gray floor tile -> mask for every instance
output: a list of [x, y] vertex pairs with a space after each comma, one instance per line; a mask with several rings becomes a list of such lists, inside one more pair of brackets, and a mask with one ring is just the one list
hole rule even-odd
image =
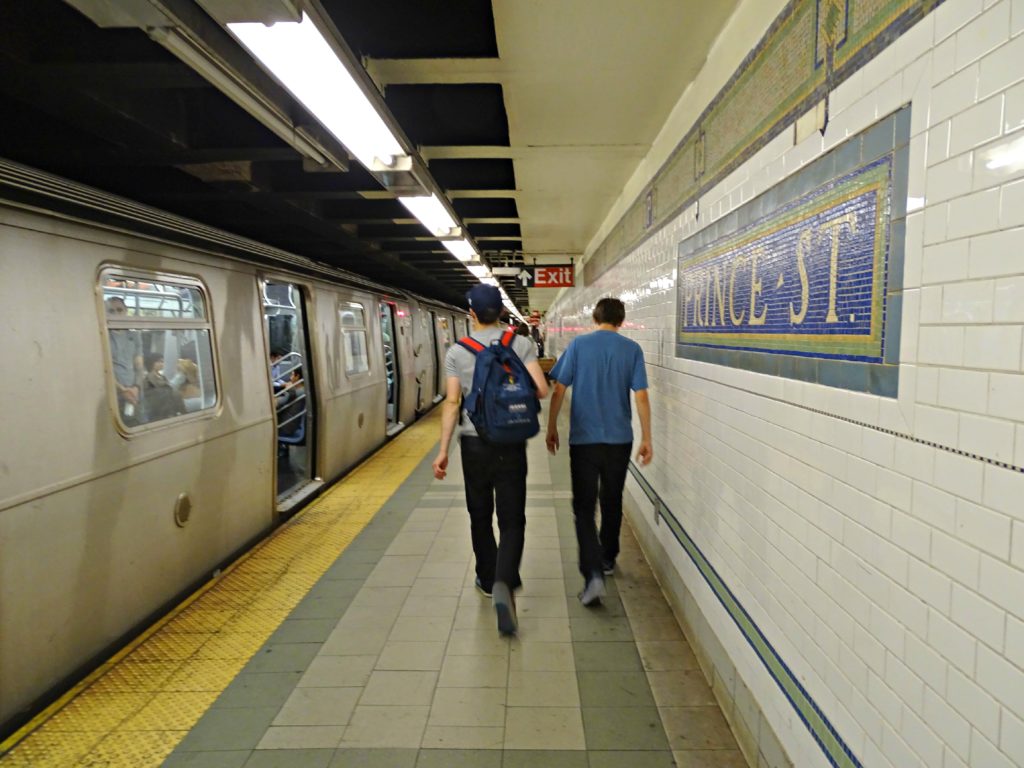
[[344, 598], [350, 598], [356, 594], [362, 586], [364, 580], [360, 578], [349, 578], [341, 577], [333, 578], [326, 574], [322, 579], [313, 587], [307, 595], [307, 600], [322, 600], [329, 601], [333, 599], [340, 600]]
[[566, 594], [572, 599], [568, 599], [568, 611], [570, 618], [587, 617], [626, 617], [626, 612], [621, 599], [617, 595], [609, 594], [603, 598], [599, 607], [585, 607], [578, 601], [579, 584], [573, 579], [572, 584], [574, 591], [570, 594], [567, 588]]
[[329, 579], [361, 579], [367, 577], [373, 570], [376, 566], [382, 554], [382, 551], [372, 559], [368, 555], [365, 561], [359, 561], [353, 558], [346, 559], [344, 562], [337, 562], [329, 568], [325, 575]]
[[657, 707], [591, 708], [584, 707], [582, 711], [587, 750], [668, 750], [669, 746]]
[[597, 609], [589, 615], [580, 617], [570, 618], [570, 627], [573, 641], [597, 641], [601, 642], [622, 641], [632, 641], [632, 633], [629, 621], [624, 616], [618, 617], [603, 614]]
[[642, 669], [639, 655], [634, 644], [627, 642], [573, 642], [576, 667], [577, 671], [638, 671]]
[[717, 749], [735, 749], [737, 745], [730, 729], [718, 706], [685, 707], [663, 708], [665, 728], [673, 750]]
[[501, 768], [502, 764], [501, 760], [502, 754], [500, 750], [458, 750], [436, 749], [421, 749], [416, 764], [416, 768]]
[[[299, 603], [290, 615], [288, 619], [332, 619], [337, 622], [352, 601], [353, 595], [320, 597], [312, 597], [308, 596]], [[328, 584], [344, 584], [350, 580], [329, 581]]]
[[[588, 754], [582, 751], [572, 750], [507, 750], [503, 757], [502, 768], [588, 768]], [[624, 764], [619, 768], [629, 768], [628, 764]]]
[[220, 751], [186, 752], [177, 751], [171, 754], [162, 764], [162, 768], [241, 768], [252, 752], [248, 750], [240, 751]]
[[736, 749], [728, 750], [696, 750], [674, 751], [676, 768], [748, 768], [748, 764], [740, 751]]
[[645, 751], [641, 750], [625, 751], [592, 751], [588, 753], [589, 759], [589, 768], [641, 768], [675, 768], [676, 765], [672, 751]]
[[241, 750], [254, 749], [259, 742], [277, 714], [279, 707], [259, 707], [255, 708], [213, 709], [209, 710], [181, 742], [178, 749], [184, 751]]
[[654, 707], [655, 703], [646, 674], [642, 672], [605, 672], [577, 672], [580, 699], [582, 707], [630, 707], [639, 706]]
[[265, 646], [249, 661], [245, 668], [245, 672], [304, 672], [321, 647], [319, 643], [278, 643]]
[[338, 748], [328, 768], [415, 768], [418, 753], [417, 749], [375, 748]]
[[251, 673], [243, 672], [231, 683], [214, 703], [213, 708], [233, 708], [280, 707], [287, 700], [302, 677], [302, 672]]
[[261, 750], [254, 753], [244, 765], [244, 768], [327, 768], [335, 753], [335, 749], [278, 749], [274, 750]]
[[318, 618], [314, 619], [296, 618], [294, 612], [288, 619], [283, 622], [270, 638], [269, 643], [321, 643], [330, 635], [337, 623], [337, 618]]

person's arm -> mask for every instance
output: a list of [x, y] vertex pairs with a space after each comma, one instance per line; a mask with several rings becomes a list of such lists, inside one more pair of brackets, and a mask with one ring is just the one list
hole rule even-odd
[[637, 454], [637, 458], [642, 467], [649, 464], [653, 457], [653, 449], [651, 439], [651, 414], [648, 389], [636, 390], [634, 394], [641, 430], [641, 442]]
[[559, 436], [557, 428], [557, 418], [567, 389], [564, 384], [556, 381], [554, 387], [551, 400], [548, 411], [548, 421], [546, 437], [546, 444], [548, 449], [551, 454], [555, 454], [560, 446]]
[[538, 399], [544, 399], [548, 394], [549, 389], [546, 378], [543, 371], [540, 366], [539, 362], [535, 359], [528, 363], [527, 362], [525, 367], [530, 374], [535, 384]]
[[433, 470], [435, 478], [441, 480], [445, 479], [448, 462], [448, 453], [450, 441], [458, 418], [458, 414], [461, 402], [461, 386], [459, 376], [447, 376], [446, 381], [446, 397], [442, 405], [442, 416], [441, 435], [439, 452], [433, 464]]

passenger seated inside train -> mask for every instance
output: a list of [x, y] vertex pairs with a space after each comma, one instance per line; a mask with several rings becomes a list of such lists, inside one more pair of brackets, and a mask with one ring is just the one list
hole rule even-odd
[[286, 388], [276, 398], [279, 448], [281, 453], [287, 453], [287, 445], [303, 445], [305, 441], [305, 430], [307, 406], [303, 370], [300, 366], [291, 370]]
[[[113, 372], [117, 389], [118, 410], [124, 422], [129, 426], [137, 424], [142, 415], [138, 412], [140, 404], [141, 392], [139, 384], [143, 374], [143, 361], [141, 340], [137, 331], [126, 329], [114, 329], [109, 331], [109, 340]], [[113, 318], [122, 318], [128, 313], [124, 299], [118, 296], [107, 298], [105, 304], [107, 315]]]
[[271, 378], [275, 390], [281, 389], [285, 386], [285, 382], [282, 377], [282, 371], [281, 360], [285, 355], [285, 351], [279, 348], [273, 348], [270, 353], [270, 366]]
[[190, 412], [202, 409], [202, 393], [199, 383], [199, 368], [195, 361], [185, 358], [180, 358], [177, 363], [177, 374], [175, 378], [181, 382], [178, 387], [178, 391], [185, 404], [186, 411]]
[[185, 413], [186, 409], [182, 396], [171, 385], [164, 375], [164, 356], [155, 352], [145, 355], [145, 365], [146, 373], [143, 383], [143, 393], [142, 398], [146, 421], [154, 421], [173, 417]]

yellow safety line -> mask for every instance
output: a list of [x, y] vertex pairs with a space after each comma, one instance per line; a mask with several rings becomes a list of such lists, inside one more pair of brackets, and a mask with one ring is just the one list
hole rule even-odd
[[[225, 568], [219, 576], [204, 585], [11, 736], [0, 744], [0, 763], [6, 766], [67, 766], [88, 758], [98, 746], [105, 766], [159, 765], [345, 548], [437, 443], [439, 412], [435, 411], [403, 432], [354, 469], [327, 492]], [[132, 662], [131, 655], [139, 654], [140, 671], [168, 672], [155, 690], [147, 687], [147, 680], [114, 683], [106, 691], [103, 684]], [[173, 728], [118, 728], [133, 720], [148, 721], [147, 707], [156, 710], [160, 723], [176, 719]], [[190, 632], [188, 618], [193, 611], [202, 626], [205, 611], [207, 620], [224, 621], [207, 632]], [[159, 712], [163, 699], [172, 699], [169, 712]], [[182, 623], [182, 632], [174, 634], [176, 622]], [[228, 597], [236, 591], [248, 597]], [[137, 693], [132, 683], [142, 682]]]

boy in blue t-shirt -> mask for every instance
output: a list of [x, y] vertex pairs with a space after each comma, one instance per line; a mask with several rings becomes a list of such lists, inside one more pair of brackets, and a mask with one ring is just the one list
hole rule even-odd
[[[548, 416], [546, 445], [553, 455], [559, 447], [557, 418], [567, 387], [575, 387], [571, 404], [569, 442], [574, 514], [579, 550], [579, 569], [586, 582], [579, 599], [586, 606], [597, 604], [605, 594], [604, 575], [612, 573], [619, 550], [619, 537], [622, 515], [622, 497], [633, 439], [629, 392], [634, 392], [642, 433], [637, 459], [642, 466], [648, 464], [653, 456], [650, 431], [650, 408], [643, 352], [639, 344], [617, 333], [625, 318], [624, 304], [616, 298], [603, 298], [595, 306], [593, 318], [598, 327], [596, 331], [574, 338], [549, 374], [555, 385]], [[602, 518], [599, 535], [595, 525], [595, 511], [600, 497]]]

